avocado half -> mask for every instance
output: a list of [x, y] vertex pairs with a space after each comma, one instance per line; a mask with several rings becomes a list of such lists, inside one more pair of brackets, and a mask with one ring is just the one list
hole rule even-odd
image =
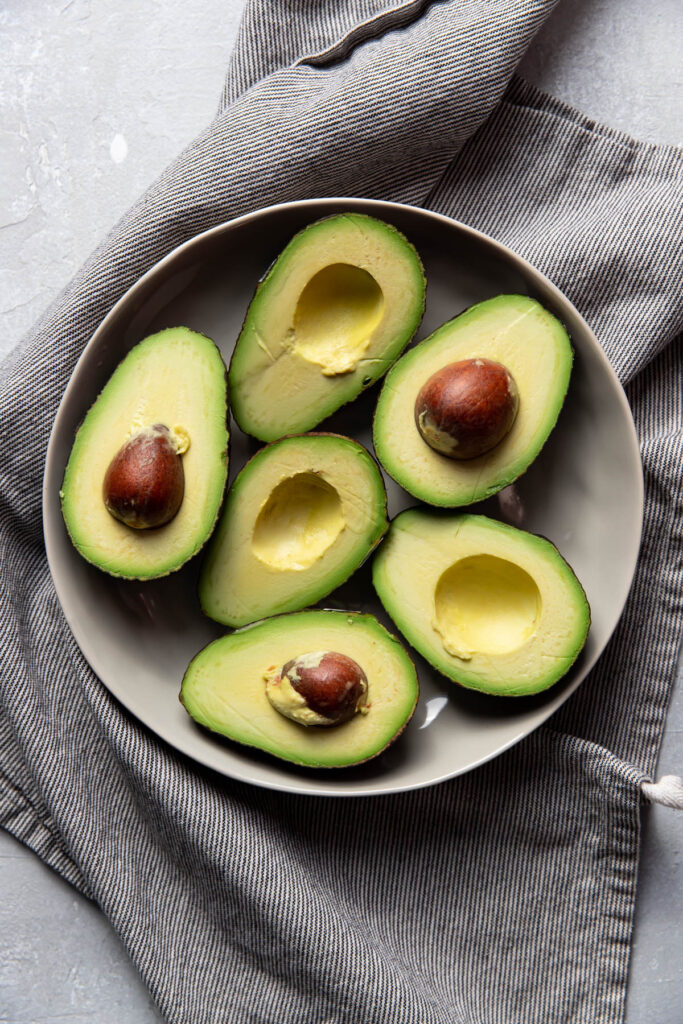
[[379, 467], [362, 445], [346, 437], [332, 434], [311, 434], [285, 438], [262, 449], [246, 464], [231, 487], [221, 519], [203, 565], [199, 587], [201, 605], [207, 616], [235, 628], [273, 614], [300, 609], [326, 596], [355, 572], [387, 531], [386, 494]]
[[[373, 432], [376, 455], [387, 472], [409, 493], [430, 504], [447, 507], [463, 506], [486, 499], [517, 479], [538, 456], [557, 420], [568, 389], [573, 357], [569, 336], [561, 323], [535, 300], [523, 295], [501, 295], [475, 305], [434, 332], [400, 359], [386, 377], [376, 408]], [[484, 357], [504, 365], [514, 377], [519, 395], [519, 408], [510, 432], [489, 453], [467, 460], [452, 459], [433, 450], [421, 437], [415, 422], [415, 402], [421, 388], [432, 375], [453, 362]]]
[[[218, 349], [209, 338], [183, 327], [166, 329], [138, 343], [121, 362], [86, 415], [76, 437], [66, 468], [60, 495], [64, 520], [73, 544], [85, 559], [113, 576], [140, 580], [160, 577], [178, 569], [202, 548], [214, 527], [221, 504], [228, 472], [228, 449], [226, 369]], [[134, 433], [157, 424], [181, 431], [190, 445], [182, 456], [184, 476], [184, 496], [178, 512], [170, 522], [154, 529], [134, 529], [115, 519], [105, 507], [102, 490], [105, 473], [114, 456]]]
[[409, 643], [444, 675], [463, 686], [493, 695], [522, 696], [539, 692], [555, 684], [568, 670], [585, 644], [590, 624], [590, 610], [584, 591], [570, 567], [550, 541], [483, 516], [467, 514], [447, 516], [431, 510], [409, 509], [393, 519], [388, 537], [373, 561], [373, 584], [385, 608]]
[[252, 300], [231, 361], [229, 375], [233, 416], [243, 431], [266, 442], [311, 429], [344, 404], [352, 400], [384, 374], [412, 338], [423, 316], [425, 301], [425, 278], [420, 258], [410, 242], [393, 226], [363, 214], [349, 213], [328, 217], [303, 229], [287, 245], [259, 285]]
[[[315, 610], [274, 617], [218, 639], [207, 646], [191, 661], [182, 683], [180, 700], [197, 723], [230, 739], [300, 765], [325, 768], [349, 766], [375, 757], [400, 735], [415, 709], [418, 695], [418, 682], [414, 665], [398, 639], [390, 634], [372, 615], [331, 610]], [[357, 714], [349, 721], [333, 727], [306, 726], [293, 721], [277, 712], [266, 697], [266, 675], [299, 655], [314, 651], [335, 651], [353, 659], [363, 669], [368, 681], [367, 714]]]

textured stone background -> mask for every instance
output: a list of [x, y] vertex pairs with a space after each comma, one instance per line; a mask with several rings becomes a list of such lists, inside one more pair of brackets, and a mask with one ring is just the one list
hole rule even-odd
[[[0, 354], [9, 351], [125, 210], [211, 117], [217, 104], [226, 64], [244, 0], [58, 0], [6, 0], [0, 11], [2, 120], [0, 130]], [[5, 833], [0, 832], [0, 1024], [143, 1024], [161, 1019], [104, 917]], [[564, 0], [536, 39], [521, 70], [529, 80], [602, 121], [650, 141], [680, 143], [683, 138], [683, 87], [680, 52], [683, 35], [683, 5], [677, 0], [646, 4], [638, 0]], [[681, 852], [683, 848], [683, 816], [657, 807], [647, 813], [627, 1024], [672, 1024], [681, 1019], [683, 992]], [[683, 773], [683, 697], [679, 686], [670, 715], [659, 772]]]

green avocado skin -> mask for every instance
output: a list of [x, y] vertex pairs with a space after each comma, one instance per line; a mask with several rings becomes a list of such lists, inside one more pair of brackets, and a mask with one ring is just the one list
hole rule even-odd
[[[229, 377], [232, 413], [238, 425], [244, 432], [265, 442], [272, 442], [283, 436], [310, 431], [342, 406], [353, 400], [385, 374], [413, 338], [423, 317], [426, 299], [426, 278], [420, 257], [412, 243], [393, 225], [364, 214], [345, 213], [328, 216], [310, 224], [295, 235], [275, 260], [259, 283], [250, 304], [230, 362]], [[259, 373], [254, 371], [254, 358], [259, 352], [261, 341], [258, 324], [262, 317], [267, 317], [272, 297], [286, 288], [290, 266], [300, 260], [305, 260], [307, 250], [326, 245], [340, 224], [354, 224], [360, 233], [374, 237], [391, 256], [409, 267], [414, 291], [414, 301], [405, 311], [400, 327], [383, 350], [359, 370], [328, 379], [328, 385], [321, 397], [302, 403], [298, 394], [281, 396], [282, 414], [269, 427], [257, 422], [250, 410], [251, 393], [259, 388]], [[287, 409], [287, 405], [292, 401], [301, 405], [293, 419]]]
[[[563, 324], [539, 303], [528, 297], [514, 294], [497, 296], [470, 307], [442, 326], [403, 355], [390, 370], [385, 380], [376, 406], [373, 423], [373, 443], [378, 460], [389, 475], [413, 496], [430, 505], [445, 508], [456, 508], [486, 500], [519, 478], [537, 458], [556, 424], [568, 390], [573, 361], [573, 352], [569, 336]], [[490, 452], [475, 459], [459, 461], [428, 451], [428, 462], [413, 463], [407, 458], [403, 432], [409, 430], [419, 438], [414, 423], [414, 403], [421, 386], [432, 373], [425, 375], [422, 365], [435, 351], [444, 351], [440, 366], [480, 354], [496, 360], [496, 352], [459, 352], [454, 356], [448, 353], [449, 339], [457, 333], [458, 344], [466, 331], [476, 332], [482, 320], [509, 307], [512, 321], [522, 313], [529, 313], [542, 322], [548, 345], [553, 347], [557, 355], [554, 371], [546, 384], [543, 409], [532, 437], [522, 447], [513, 439], [514, 431]], [[400, 416], [392, 418], [388, 411], [398, 391], [410, 397]], [[526, 402], [524, 378], [517, 379], [521, 403]], [[418, 445], [429, 448], [421, 439]]]
[[[131, 580], [147, 580], [161, 578], [178, 570], [201, 550], [211, 535], [219, 517], [228, 476], [230, 437], [227, 425], [228, 419], [227, 370], [218, 347], [209, 337], [185, 327], [175, 327], [163, 330], [142, 340], [124, 357], [87, 413], [77, 432], [64, 475], [60, 496], [63, 519], [73, 545], [82, 557], [102, 571], [115, 578]], [[190, 359], [193, 351], [200, 353], [211, 381], [211, 396], [206, 393], [197, 396], [198, 403], [207, 409], [206, 441], [208, 473], [205, 514], [203, 519], [173, 554], [161, 553], [155, 564], [136, 564], [134, 559], [121, 560], [114, 549], [105, 555], [94, 548], [85, 526], [73, 484], [78, 465], [88, 454], [88, 449], [98, 445], [98, 418], [103, 405], [116, 403], [118, 389], [127, 389], [130, 377], [134, 378], [136, 361], [158, 354], [162, 361], [165, 347], [179, 341], [186, 347]], [[115, 529], [125, 533], [129, 528], [115, 524]], [[139, 533], [161, 533], [166, 527]]]
[[[258, 451], [243, 467], [229, 490], [218, 526], [205, 555], [199, 582], [199, 598], [203, 613], [221, 624], [236, 628], [245, 627], [252, 621], [301, 609], [317, 603], [346, 581], [367, 559], [381, 541], [389, 526], [387, 514], [387, 496], [379, 466], [366, 449], [353, 439], [338, 434], [318, 432], [282, 438]], [[292, 466], [297, 459], [301, 461], [297, 471], [318, 473], [333, 481], [328, 467], [340, 464], [346, 468], [350, 480], [363, 480], [363, 493], [358, 495], [362, 518], [354, 524], [355, 544], [343, 559], [334, 559], [332, 552], [328, 555], [329, 567], [324, 576], [311, 579], [311, 572], [288, 573], [290, 582], [286, 592], [277, 596], [257, 561], [245, 564], [245, 577], [241, 578], [222, 568], [235, 548], [235, 527], [241, 518], [248, 526], [238, 546], [244, 557], [259, 509], [250, 507], [245, 493], [250, 483], [262, 477], [266, 485], [270, 473], [276, 481], [283, 465]], [[241, 597], [248, 588], [263, 588], [250, 612], [235, 604], [231, 608], [222, 594], [224, 578]]]
[[[553, 543], [545, 538], [480, 515], [465, 513], [449, 515], [440, 510], [415, 507], [404, 511], [392, 520], [388, 537], [373, 560], [372, 575], [374, 588], [385, 610], [408, 643], [438, 672], [460, 686], [493, 696], [512, 697], [529, 696], [547, 689], [564, 677], [579, 656], [587, 640], [591, 623], [591, 611], [585, 592], [574, 572]], [[509, 539], [554, 567], [559, 585], [564, 587], [573, 611], [575, 626], [556, 659], [524, 677], [506, 679], [504, 687], [494, 675], [471, 670], [467, 663], [451, 657], [425, 625], [433, 614], [433, 605], [416, 608], [415, 595], [402, 592], [395, 584], [395, 555], [392, 551], [392, 542], [399, 533], [418, 535], [428, 540], [432, 526], [439, 530], [447, 529], [454, 534], [470, 525], [486, 531], [492, 539], [481, 552], [496, 555], [496, 537]], [[444, 572], [456, 560], [455, 556], [442, 564]], [[408, 558], [408, 549], [402, 549], [402, 559]]]
[[[179, 700], [196, 724], [219, 736], [297, 765], [324, 769], [348, 767], [375, 758], [400, 736], [414, 713], [419, 695], [419, 684], [414, 664], [399, 639], [390, 633], [370, 614], [327, 609], [314, 609], [272, 617], [249, 625], [215, 640], [197, 654], [188, 667], [182, 682]], [[369, 712], [366, 716], [356, 715], [352, 721], [330, 728], [303, 726], [282, 718], [264, 697], [264, 680], [259, 677], [245, 675], [244, 663], [262, 648], [271, 659], [275, 647], [283, 664], [300, 643], [310, 647], [310, 639], [301, 641], [304, 633], [323, 638], [338, 650], [362, 662], [369, 680]], [[217, 712], [213, 714], [207, 690], [218, 690]], [[373, 670], [383, 671], [388, 664], [392, 665], [386, 680], [378, 681]], [[373, 719], [373, 703], [376, 711], [382, 706], [380, 723]]]

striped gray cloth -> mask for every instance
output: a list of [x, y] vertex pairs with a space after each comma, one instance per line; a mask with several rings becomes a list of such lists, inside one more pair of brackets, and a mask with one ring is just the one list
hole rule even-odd
[[[681, 611], [681, 394], [681, 153], [643, 144], [602, 127], [512, 78], [516, 64], [553, 3], [531, 0], [390, 3], [385, 0], [255, 0], [249, 3], [217, 117], [119, 224], [4, 368], [0, 409], [2, 676], [0, 695], [0, 823], [103, 908], [169, 1021], [232, 1024], [604, 1024], [622, 1021], [640, 830], [639, 783], [653, 771], [673, 676]], [[65, 625], [47, 570], [41, 535], [40, 487], [48, 432], [73, 365], [98, 322], [134, 280], [173, 247], [202, 229], [259, 206], [305, 196], [347, 194], [421, 204], [463, 220], [515, 248], [551, 278], [588, 318], [627, 389], [639, 430], [646, 477], [646, 531], [635, 586], [620, 628], [591, 677], [548, 725], [483, 769], [431, 789], [376, 799], [296, 798], [219, 778], [170, 750], [121, 709], [90, 671]]]

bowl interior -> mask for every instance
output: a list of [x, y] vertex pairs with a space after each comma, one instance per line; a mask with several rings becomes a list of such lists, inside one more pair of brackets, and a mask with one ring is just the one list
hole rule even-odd
[[[267, 209], [213, 229], [183, 245], [144, 276], [113, 309], [95, 333], [78, 364], [61, 403], [48, 450], [44, 498], [44, 525], [49, 563], [64, 613], [86, 658], [109, 691], [152, 730], [178, 749], [221, 773], [271, 788], [329, 795], [378, 794], [429, 785], [473, 768], [527, 735], [564, 702], [594, 664], [618, 622], [632, 579], [639, 546], [642, 511], [642, 478], [635, 430], [625, 396], [594, 336], [573, 307], [545, 278], [504, 247], [448, 218], [396, 204], [346, 199], [305, 201]], [[547, 445], [517, 486], [524, 512], [523, 527], [550, 538], [579, 575], [592, 608], [592, 627], [584, 653], [567, 676], [551, 690], [529, 699], [490, 698], [457, 688], [416, 657], [422, 691], [415, 717], [401, 738], [380, 757], [357, 768], [329, 771], [301, 769], [206, 735], [195, 726], [177, 700], [181, 681], [190, 658], [224, 630], [201, 615], [196, 593], [199, 558], [168, 578], [143, 584], [115, 580], [84, 562], [72, 547], [62, 521], [58, 494], [76, 428], [119, 361], [138, 340], [161, 328], [183, 324], [214, 338], [227, 363], [257, 281], [296, 230], [317, 218], [352, 208], [391, 222], [407, 235], [421, 254], [428, 278], [427, 305], [418, 340], [471, 304], [503, 292], [526, 293], [538, 299], [567, 325], [576, 352], [568, 399]], [[371, 420], [377, 386], [319, 427], [352, 436], [371, 449]], [[372, 611], [395, 633], [373, 592], [367, 564], [321, 605]], [[243, 434], [232, 422], [230, 481], [259, 444]], [[387, 478], [390, 516], [418, 502]], [[497, 498], [474, 508], [503, 519]]]

